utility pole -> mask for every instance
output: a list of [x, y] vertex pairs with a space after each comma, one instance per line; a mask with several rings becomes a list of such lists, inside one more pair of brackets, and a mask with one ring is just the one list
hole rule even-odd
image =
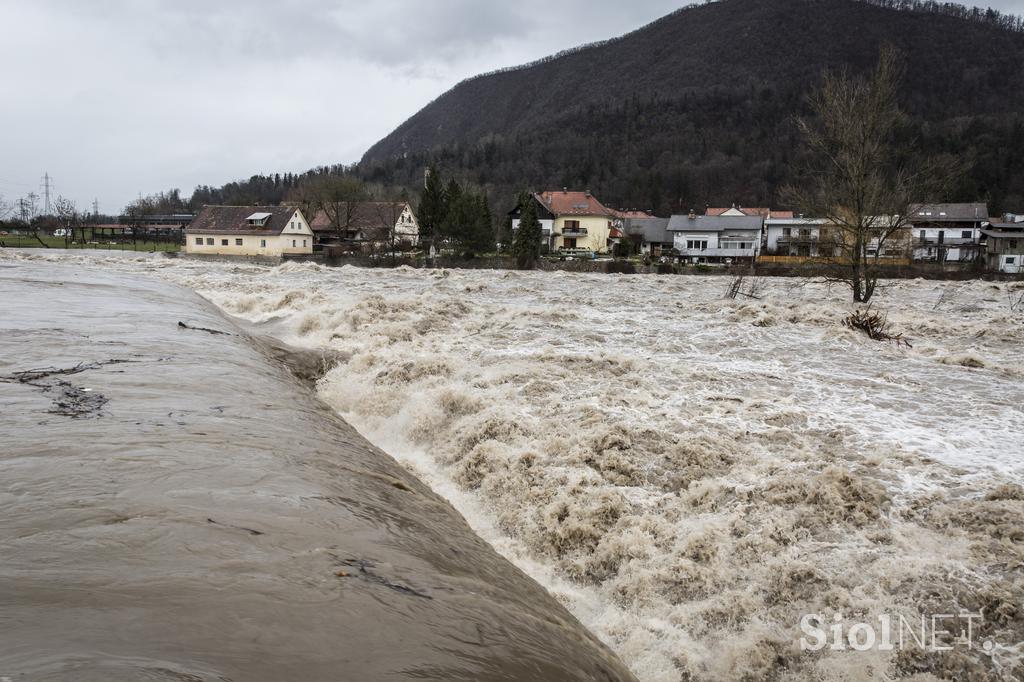
[[43, 177], [44, 203], [44, 215], [49, 216], [51, 213], [51, 199], [50, 201], [52, 179], [46, 171]]

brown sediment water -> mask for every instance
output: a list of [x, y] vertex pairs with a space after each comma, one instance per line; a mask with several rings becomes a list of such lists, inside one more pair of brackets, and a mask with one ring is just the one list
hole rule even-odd
[[300, 377], [317, 376], [317, 356], [263, 344], [184, 287], [120, 272], [102, 272], [46, 263], [6, 262], [0, 266], [0, 676], [14, 680], [109, 680], [568, 679], [633, 679], [628, 670], [558, 602], [473, 533], [455, 509], [335, 415], [287, 366], [294, 356]]
[[[762, 278], [757, 299], [727, 300], [730, 278], [453, 270], [327, 268], [311, 263], [257, 264], [115, 254], [0, 249], [0, 267], [26, 263], [151, 277], [191, 288], [254, 333], [304, 348], [299, 376], [315, 382], [318, 398], [462, 513], [479, 535], [542, 585], [645, 682], [696, 680], [1024, 679], [1024, 384], [1024, 317], [1011, 304], [1024, 293], [1023, 282], [886, 281], [871, 304], [913, 346], [879, 343], [841, 323], [855, 308], [842, 288], [800, 279]], [[845, 647], [802, 652], [800, 620], [806, 613], [839, 620], [844, 630], [885, 617], [915, 622], [949, 612], [975, 614], [973, 640], [860, 651]], [[189, 326], [218, 328], [189, 318]]]

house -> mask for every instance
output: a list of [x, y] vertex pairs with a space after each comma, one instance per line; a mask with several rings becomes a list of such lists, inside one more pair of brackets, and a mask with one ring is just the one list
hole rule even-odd
[[311, 223], [318, 244], [347, 246], [354, 250], [397, 249], [415, 248], [419, 242], [419, 224], [409, 202], [350, 202], [338, 204], [330, 208], [330, 215], [324, 210], [317, 211]]
[[912, 259], [920, 261], [949, 262], [970, 262], [979, 259], [981, 251], [981, 229], [989, 224], [987, 204], [981, 203], [943, 203], [939, 204], [925, 204], [909, 208], [907, 213], [911, 229]]
[[[536, 204], [537, 216], [542, 228], [544, 244], [549, 251], [606, 253], [615, 239], [620, 238], [613, 235], [614, 222], [619, 219], [613, 211], [605, 207], [588, 191], [569, 191], [564, 188], [560, 191], [548, 191], [532, 194], [531, 198]], [[510, 212], [513, 232], [518, 229], [522, 208], [518, 206]]]
[[698, 216], [692, 212], [688, 215], [674, 215], [669, 219], [668, 230], [673, 236], [674, 249], [684, 262], [697, 263], [729, 263], [754, 260], [760, 247], [763, 221], [760, 215], [754, 216], [741, 215]]
[[749, 216], [759, 216], [763, 218], [794, 218], [793, 211], [776, 211], [769, 208], [749, 208], [737, 207], [734, 203], [731, 208], [723, 208], [707, 207], [705, 211], [705, 215], [713, 217], [724, 216], [736, 217]]
[[801, 217], [776, 217], [772, 214], [764, 222], [765, 226], [764, 253], [768, 255], [811, 257], [832, 257], [835, 250], [831, 242], [832, 237], [828, 233], [828, 221], [824, 219], [809, 219]]
[[1024, 272], [1024, 221], [1014, 221], [1015, 216], [1010, 215], [1003, 217], [1009, 221], [993, 223], [981, 230], [984, 247], [985, 266], [987, 270], [1016, 274]]
[[185, 252], [189, 254], [281, 257], [292, 254], [311, 254], [313, 250], [313, 233], [301, 211], [297, 207], [285, 206], [204, 206], [185, 230]]
[[671, 251], [674, 245], [673, 236], [668, 230], [670, 219], [666, 218], [646, 217], [642, 218], [630, 217], [625, 220], [624, 230], [627, 237], [639, 246], [638, 251], [644, 255], [656, 258], [666, 255], [671, 255]]

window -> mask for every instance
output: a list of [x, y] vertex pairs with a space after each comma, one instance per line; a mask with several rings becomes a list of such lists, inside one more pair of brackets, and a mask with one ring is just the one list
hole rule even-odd
[[783, 228], [782, 233], [784, 237], [788, 237], [791, 236], [791, 232], [792, 232], [791, 228]]
[[1008, 247], [1011, 249], [1016, 249], [1018, 244], [1016, 239], [1009, 239], [1008, 242]]
[[198, 245], [202, 245], [203, 243], [203, 238], [199, 237], [196, 237], [195, 240], [195, 244]]
[[919, 233], [919, 237], [921, 241], [925, 241], [926, 239], [926, 230], [920, 230]]
[[242, 246], [243, 244], [243, 239], [241, 238], [236, 238], [235, 241], [235, 245], [238, 246]]
[[222, 239], [221, 241], [221, 245], [224, 246], [228, 246], [229, 242], [229, 240], [227, 239]]
[[292, 247], [296, 247], [296, 240], [293, 239], [292, 242]]
[[564, 229], [567, 231], [574, 231], [579, 229], [580, 225], [580, 220], [566, 220], [564, 224]]
[[691, 239], [687, 241], [687, 249], [698, 249], [703, 250], [708, 248], [708, 240], [699, 240]]
[[970, 230], [964, 230], [961, 235], [962, 239], [971, 239], [972, 237], [972, 231]]
[[1014, 256], [1007, 256], [1005, 260], [1006, 265], [1011, 265], [1015, 264], [1016, 261]]
[[265, 248], [266, 246], [266, 241], [265, 239], [261, 239], [260, 242], [260, 246], [261, 248]]
[[306, 247], [307, 243], [307, 241], [305, 238], [302, 243], [303, 247]]
[[211, 246], [214, 245], [214, 239], [212, 238], [207, 238], [206, 240], [206, 244]]

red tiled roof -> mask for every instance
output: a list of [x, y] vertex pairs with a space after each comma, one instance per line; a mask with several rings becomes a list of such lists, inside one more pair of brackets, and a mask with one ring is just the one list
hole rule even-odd
[[534, 194], [535, 198], [549, 211], [556, 216], [565, 215], [596, 215], [614, 217], [614, 212], [604, 206], [589, 192], [569, 191], [547, 191]]
[[[347, 230], [360, 231], [369, 234], [376, 231], [387, 231], [393, 228], [407, 206], [405, 202], [357, 202], [352, 207], [352, 212], [350, 216], [346, 216], [344, 207], [339, 207], [339, 214], [342, 222], [348, 222]], [[334, 228], [325, 211], [319, 210], [309, 225], [316, 232], [333, 232]]]
[[653, 215], [647, 212], [639, 210], [612, 210], [611, 212], [617, 217], [622, 219], [635, 218], [641, 219], [654, 217]]
[[[185, 230], [190, 234], [219, 234], [224, 233], [261, 235], [280, 234], [298, 209], [292, 206], [204, 206]], [[263, 226], [247, 224], [247, 217], [257, 213], [269, 214]]]
[[705, 214], [707, 216], [717, 217], [733, 209], [738, 210], [746, 216], [768, 218], [791, 219], [795, 217], [793, 211], [778, 211], [767, 208], [746, 208], [734, 206], [730, 208], [707, 208]]

